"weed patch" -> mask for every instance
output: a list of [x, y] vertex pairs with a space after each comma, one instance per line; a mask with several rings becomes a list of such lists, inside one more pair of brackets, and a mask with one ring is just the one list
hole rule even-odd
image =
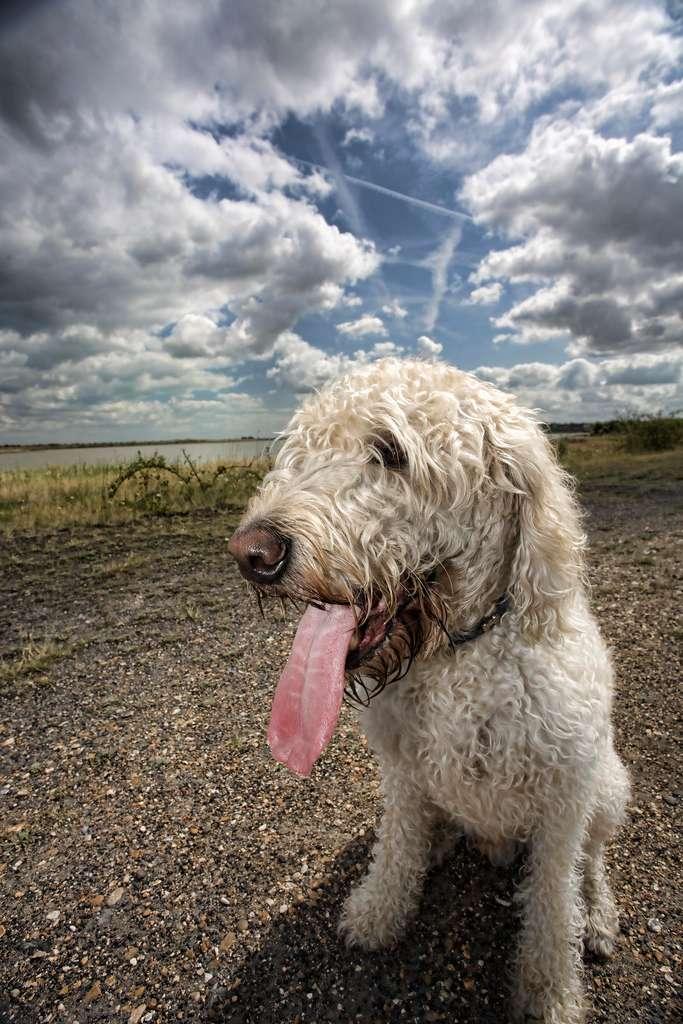
[[73, 649], [72, 645], [59, 640], [48, 640], [37, 642], [32, 639], [28, 639], [18, 653], [6, 660], [0, 662], [0, 690], [11, 689], [16, 682], [22, 679], [44, 673], [52, 664], [71, 653]]
[[145, 460], [139, 453], [135, 459], [124, 465], [94, 465], [58, 466], [27, 470], [0, 471], [0, 529], [7, 535], [17, 532], [35, 532], [86, 525], [113, 525], [151, 517], [185, 515], [198, 511], [242, 509], [271, 465], [267, 459], [196, 464], [185, 454], [182, 461], [168, 462], [159, 454]]

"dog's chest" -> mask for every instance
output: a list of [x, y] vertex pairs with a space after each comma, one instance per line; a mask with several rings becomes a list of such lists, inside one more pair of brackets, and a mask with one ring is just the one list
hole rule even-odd
[[512, 673], [494, 679], [465, 673], [455, 676], [450, 662], [441, 673], [431, 671], [428, 687], [421, 685], [420, 679], [405, 679], [392, 690], [385, 691], [362, 717], [362, 726], [384, 769], [397, 768], [408, 773], [426, 796], [451, 816], [467, 821], [484, 833], [499, 835], [520, 835], [520, 824], [532, 814], [534, 779], [540, 768], [529, 746], [523, 682]]

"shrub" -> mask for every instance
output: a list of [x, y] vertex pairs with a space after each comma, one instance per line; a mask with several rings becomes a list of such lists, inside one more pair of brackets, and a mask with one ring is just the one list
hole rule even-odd
[[656, 414], [631, 415], [593, 424], [592, 431], [593, 436], [620, 435], [623, 449], [629, 453], [663, 451], [683, 443], [683, 418], [676, 416], [666, 416], [661, 413]]
[[683, 418], [654, 415], [627, 419], [623, 421], [623, 445], [625, 450], [632, 453], [661, 451], [673, 448], [677, 445], [683, 443]]

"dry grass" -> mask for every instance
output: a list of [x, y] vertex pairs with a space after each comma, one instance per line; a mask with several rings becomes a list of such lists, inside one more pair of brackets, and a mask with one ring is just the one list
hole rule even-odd
[[0, 693], [6, 686], [11, 685], [21, 678], [38, 675], [43, 672], [55, 661], [71, 653], [72, 647], [60, 640], [50, 640], [36, 641], [29, 637], [18, 652], [8, 660], [0, 662]]
[[[239, 507], [244, 504], [268, 468], [267, 460], [236, 460], [195, 464], [167, 463], [158, 457], [155, 465], [146, 465], [145, 460], [138, 459], [127, 465], [91, 465], [55, 466], [38, 469], [0, 471], [0, 532], [8, 534], [86, 525], [105, 525], [131, 521], [151, 514], [162, 515], [180, 514], [195, 510]], [[111, 492], [118, 481], [116, 493]]]
[[563, 439], [558, 446], [561, 460], [565, 468], [580, 482], [599, 480], [606, 484], [633, 483], [646, 483], [658, 480], [677, 480], [683, 478], [683, 446], [664, 451], [632, 453], [624, 449], [623, 440], [619, 435], [612, 434], [607, 436], [582, 436]]
[[[83, 525], [104, 525], [132, 521], [150, 515], [160, 516], [187, 513], [195, 510], [239, 508], [245, 504], [270, 465], [266, 459], [190, 464], [182, 462], [168, 463], [158, 460], [135, 460], [125, 465], [83, 465], [0, 472], [0, 533], [34, 532]], [[683, 446], [660, 452], [631, 453], [625, 450], [622, 437], [613, 434], [605, 436], [582, 436], [563, 439], [556, 444], [564, 466], [581, 482], [601, 479], [606, 484], [641, 481], [644, 485], [659, 479], [679, 479], [683, 477]], [[129, 565], [111, 567], [111, 573], [128, 571]], [[119, 484], [115, 494], [110, 493], [118, 480]]]

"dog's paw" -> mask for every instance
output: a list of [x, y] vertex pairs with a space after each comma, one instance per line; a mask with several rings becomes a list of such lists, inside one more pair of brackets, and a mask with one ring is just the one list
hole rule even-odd
[[452, 826], [449, 828], [444, 827], [436, 831], [432, 840], [430, 851], [429, 866], [430, 869], [439, 869], [451, 858], [463, 837], [463, 832]]
[[513, 1007], [512, 1019], [521, 1024], [564, 1024], [585, 1024], [585, 1010], [580, 993], [571, 994], [566, 992], [556, 997], [549, 991], [534, 992], [527, 990], [517, 992]]
[[613, 908], [608, 908], [606, 912], [598, 910], [585, 914], [584, 949], [600, 959], [608, 959], [613, 955], [619, 930], [618, 916]]
[[477, 847], [482, 854], [487, 857], [491, 864], [496, 867], [507, 867], [511, 865], [519, 854], [520, 847], [520, 843], [514, 840], [503, 839], [496, 842], [481, 839], [476, 842]]
[[344, 905], [338, 928], [339, 933], [348, 945], [374, 950], [393, 945], [400, 937], [404, 929], [408, 914], [407, 909], [393, 907], [385, 894], [380, 894], [366, 884], [362, 884], [352, 891]]
[[605, 932], [596, 931], [587, 926], [584, 938], [584, 949], [600, 959], [605, 960], [611, 958], [614, 952], [616, 944], [616, 935]]

